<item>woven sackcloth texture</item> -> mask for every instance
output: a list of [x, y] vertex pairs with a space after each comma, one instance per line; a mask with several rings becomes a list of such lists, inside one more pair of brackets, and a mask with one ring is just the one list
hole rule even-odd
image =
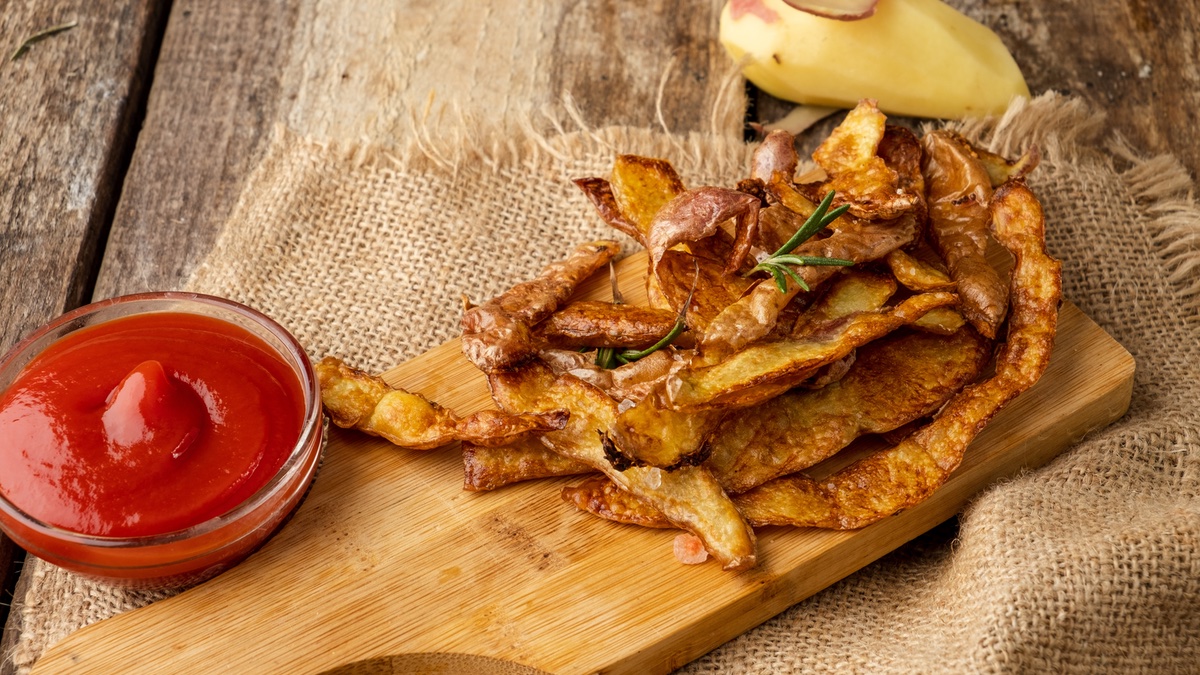
[[[1106, 132], [1102, 118], [1071, 98], [1047, 95], [1015, 105], [1004, 117], [960, 127], [993, 150], [1012, 155], [1036, 143], [1044, 160], [1030, 181], [1046, 207], [1051, 252], [1064, 261], [1065, 295], [1131, 351], [1138, 366], [1131, 409], [1121, 421], [1093, 434], [1047, 466], [995, 486], [974, 499], [955, 525], [944, 526], [685, 667], [684, 673], [891, 672], [1194, 672], [1200, 663], [1200, 288], [1200, 219], [1187, 173], [1170, 157], [1145, 158]], [[605, 174], [616, 151], [670, 158], [689, 185], [730, 184], [744, 174], [750, 149], [736, 139], [699, 135], [680, 137], [648, 130], [604, 129], [528, 135], [497, 144], [469, 133], [396, 151], [322, 144], [281, 132], [251, 179], [215, 250], [189, 285], [192, 289], [226, 296], [259, 308], [289, 327], [315, 357], [334, 352], [377, 372], [441, 343], [456, 334], [461, 293], [479, 301], [532, 274], [576, 242], [612, 235], [568, 178]], [[31, 559], [27, 594], [16, 599], [21, 633], [9, 665], [24, 673], [47, 647], [79, 627], [154, 600], [160, 594], [113, 591]]]

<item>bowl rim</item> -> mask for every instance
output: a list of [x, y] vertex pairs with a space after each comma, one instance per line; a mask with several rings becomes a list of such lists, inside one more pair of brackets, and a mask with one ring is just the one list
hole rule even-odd
[[[226, 512], [185, 528], [163, 533], [130, 537], [119, 537], [87, 534], [49, 524], [27, 513], [0, 492], [0, 510], [37, 534], [61, 543], [109, 549], [151, 547], [197, 538], [217, 531], [256, 511], [305, 468], [310, 452], [320, 454], [320, 439], [313, 437], [322, 433], [322, 410], [317, 377], [307, 353], [294, 336], [269, 316], [242, 303], [218, 296], [187, 291], [153, 291], [119, 296], [87, 304], [65, 313], [37, 329], [18, 342], [0, 358], [0, 370], [25, 353], [31, 346], [66, 324], [115, 306], [146, 302], [161, 302], [170, 306], [125, 315], [176, 311], [188, 313], [187, 302], [228, 310], [263, 328], [282, 343], [284, 351], [264, 340], [294, 371], [300, 382], [305, 406], [299, 436], [289, 456], [270, 480], [239, 504]], [[96, 325], [124, 317], [113, 317], [90, 325]]]

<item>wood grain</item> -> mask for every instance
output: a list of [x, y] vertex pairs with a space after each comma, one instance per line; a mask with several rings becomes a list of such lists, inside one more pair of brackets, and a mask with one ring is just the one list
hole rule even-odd
[[[435, 117], [422, 123], [437, 133], [466, 123], [547, 125], [538, 112], [558, 105], [564, 92], [571, 91], [588, 124], [653, 124], [658, 115], [654, 103], [661, 75], [673, 62], [671, 96], [663, 101], [662, 117], [674, 131], [707, 129], [722, 79], [732, 68], [714, 40], [718, 3], [710, 1], [687, 12], [667, 12], [668, 3], [543, 2], [516, 0], [479, 7], [476, 3], [392, 3], [364, 5], [335, 0], [220, 4], [183, 0], [173, 3], [144, 124], [122, 194], [96, 288], [95, 299], [133, 292], [179, 288], [207, 253], [236, 202], [244, 181], [261, 156], [276, 124], [322, 139], [355, 143], [367, 139], [382, 145], [403, 143], [428, 108]], [[618, 88], [594, 86], [608, 79]]]
[[[4, 179], [0, 181], [0, 303], [5, 318], [0, 323], [0, 355], [14, 345], [19, 339], [52, 318], [87, 301], [100, 253], [140, 114], [161, 21], [161, 3], [148, 0], [101, 3], [43, 1], [5, 4], [0, 12], [0, 74], [0, 119], [5, 120], [0, 142]], [[19, 44], [35, 32], [74, 21], [77, 26], [32, 45], [19, 59], [9, 60]], [[9, 589], [11, 562], [19, 550], [0, 534], [0, 589]], [[4, 621], [9, 598], [0, 598], [0, 621]]]
[[[719, 565], [681, 566], [670, 553], [674, 532], [611, 524], [573, 510], [557, 494], [567, 480], [535, 481], [484, 494], [462, 491], [462, 462], [456, 447], [428, 452], [401, 451], [378, 439], [334, 429], [316, 486], [288, 526], [260, 552], [217, 579], [170, 599], [88, 626], [52, 648], [38, 663], [35, 672], [219, 672], [248, 669], [308, 673], [405, 654], [442, 653], [490, 657], [555, 673], [662, 673], [682, 665], [875, 560], [955, 514], [973, 494], [999, 478], [1043, 464], [1086, 433], [1116, 420], [1129, 405], [1134, 365], [1130, 355], [1072, 305], [1063, 306], [1053, 361], [1040, 382], [999, 414], [971, 446], [961, 466], [929, 501], [854, 533], [778, 527], [759, 529], [760, 566], [740, 574], [723, 572]], [[385, 373], [388, 382], [420, 392], [464, 414], [491, 405], [484, 378], [463, 357], [455, 340]], [[617, 265], [623, 288], [636, 303], [645, 259], [638, 254]], [[833, 462], [840, 465], [878, 445], [865, 439]], [[584, 292], [589, 298], [607, 297], [607, 284], [596, 282]]]
[[280, 107], [280, 76], [295, 26], [296, 3], [282, 1], [215, 4], [193, 0], [178, 0], [172, 4], [143, 125], [115, 215], [93, 300], [149, 290], [172, 290], [180, 287], [211, 248], [248, 175], [263, 153]]

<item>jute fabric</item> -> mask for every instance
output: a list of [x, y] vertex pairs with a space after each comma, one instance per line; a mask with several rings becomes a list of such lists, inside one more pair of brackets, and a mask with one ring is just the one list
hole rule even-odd
[[[1121, 421], [1086, 438], [1046, 467], [998, 484], [976, 497], [958, 518], [687, 666], [682, 673], [895, 672], [1196, 672], [1200, 660], [1200, 219], [1187, 173], [1170, 157], [1145, 158], [1106, 131], [1102, 117], [1071, 98], [1049, 95], [1017, 104], [1001, 119], [960, 125], [962, 130], [995, 151], [1013, 155], [1036, 143], [1044, 158], [1030, 182], [1046, 208], [1050, 252], [1064, 261], [1064, 294], [1132, 353], [1138, 363], [1132, 405]], [[230, 297], [265, 311], [293, 331], [315, 358], [331, 352], [378, 372], [451, 338], [457, 331], [461, 294], [478, 302], [531, 275], [577, 242], [611, 235], [569, 178], [605, 174], [618, 151], [670, 158], [689, 185], [730, 184], [745, 173], [750, 150], [737, 139], [612, 128], [496, 140], [465, 133], [395, 151], [327, 145], [281, 132], [253, 176], [213, 253], [190, 283], [190, 289]], [[25, 673], [45, 649], [79, 627], [153, 601], [164, 594], [116, 591], [31, 559], [27, 592], [14, 601], [21, 635], [9, 665]]]

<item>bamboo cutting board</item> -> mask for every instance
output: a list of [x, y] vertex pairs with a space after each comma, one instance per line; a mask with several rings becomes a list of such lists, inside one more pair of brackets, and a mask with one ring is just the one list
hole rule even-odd
[[[1054, 356], [1041, 382], [1000, 413], [970, 447], [961, 466], [928, 502], [854, 533], [775, 527], [759, 529], [759, 566], [743, 573], [723, 572], [715, 561], [694, 567], [678, 564], [671, 553], [675, 532], [612, 524], [576, 511], [561, 500], [558, 492], [570, 479], [536, 481], [486, 493], [463, 492], [461, 456], [456, 446], [429, 452], [404, 451], [359, 433], [332, 430], [322, 471], [308, 499], [278, 536], [247, 561], [213, 580], [180, 595], [84, 628], [53, 647], [37, 664], [36, 673], [187, 672], [459, 672], [530, 673], [526, 666], [554, 673], [662, 673], [682, 665], [857, 570], [955, 514], [971, 496], [995, 480], [1047, 462], [1081, 436], [1121, 417], [1130, 401], [1135, 363], [1125, 350], [1074, 306], [1063, 304]], [[387, 372], [385, 380], [425, 395], [464, 414], [491, 405], [483, 376], [461, 356], [457, 339]], [[644, 257], [636, 255], [618, 264], [622, 293], [635, 302], [640, 296]], [[830, 472], [877, 446], [865, 438], [816, 472]], [[606, 278], [592, 280], [579, 295], [608, 299]]]

